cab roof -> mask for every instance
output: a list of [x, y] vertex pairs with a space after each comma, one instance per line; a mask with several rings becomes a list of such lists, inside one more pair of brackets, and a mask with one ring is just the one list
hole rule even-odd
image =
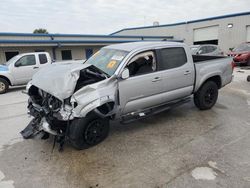
[[146, 48], [151, 48], [163, 46], [178, 46], [182, 47], [186, 45], [183, 43], [178, 42], [160, 41], [155, 41], [151, 42], [147, 41], [139, 41], [141, 42], [137, 42], [123, 43], [111, 45], [110, 45], [103, 48], [110, 49], [115, 49], [119, 50], [128, 51], [138, 50]]

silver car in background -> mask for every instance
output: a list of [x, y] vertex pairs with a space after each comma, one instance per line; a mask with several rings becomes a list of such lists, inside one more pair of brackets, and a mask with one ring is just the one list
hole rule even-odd
[[194, 45], [190, 46], [191, 51], [192, 55], [200, 55], [217, 56], [222, 56], [224, 55], [223, 51], [218, 47], [220, 46], [208, 44], [203, 44], [205, 45]]

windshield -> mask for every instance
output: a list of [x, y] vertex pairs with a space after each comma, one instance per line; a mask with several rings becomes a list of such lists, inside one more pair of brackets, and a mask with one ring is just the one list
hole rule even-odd
[[246, 43], [245, 43], [243, 44], [242, 44], [237, 47], [233, 49], [233, 52], [237, 52], [250, 51], [250, 44]]
[[119, 65], [124, 58], [128, 53], [129, 52], [119, 50], [111, 49], [107, 49], [103, 48], [87, 60], [86, 63], [93, 65], [104, 72], [110, 76], [113, 75]]
[[17, 61], [20, 57], [19, 55], [13, 57], [5, 63], [3, 64], [7, 66], [8, 66], [13, 62]]

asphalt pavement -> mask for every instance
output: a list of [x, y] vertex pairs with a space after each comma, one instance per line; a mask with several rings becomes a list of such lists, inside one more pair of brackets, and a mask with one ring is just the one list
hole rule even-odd
[[231, 84], [220, 90], [217, 104], [209, 111], [199, 111], [192, 102], [149, 118], [123, 126], [117, 122], [112, 122], [110, 135], [104, 142], [90, 149], [79, 151], [75, 150], [70, 144], [66, 144], [63, 152], [58, 152], [58, 145], [52, 152], [53, 138], [46, 140], [37, 139], [23, 140], [19, 132], [31, 121], [27, 114], [27, 95], [20, 93], [24, 88], [12, 88], [9, 93], [0, 96], [0, 188], [38, 188], [42, 187], [57, 188], [79, 187], [83, 188], [108, 187], [156, 188], [160, 187], [165, 188], [199, 188], [221, 188], [250, 188], [250, 82], [246, 81], [247, 75], [250, 75], [250, 70], [241, 70], [237, 68], [234, 73], [235, 77]]

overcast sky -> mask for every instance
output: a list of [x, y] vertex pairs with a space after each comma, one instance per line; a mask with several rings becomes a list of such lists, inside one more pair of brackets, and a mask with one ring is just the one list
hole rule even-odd
[[250, 11], [250, 0], [165, 0], [0, 0], [0, 32], [33, 32], [34, 29], [39, 28], [45, 28], [51, 33], [68, 33], [91, 34], [108, 34], [124, 28], [152, 25], [153, 21], [158, 21], [162, 24], [166, 24], [222, 15], [248, 11]]

